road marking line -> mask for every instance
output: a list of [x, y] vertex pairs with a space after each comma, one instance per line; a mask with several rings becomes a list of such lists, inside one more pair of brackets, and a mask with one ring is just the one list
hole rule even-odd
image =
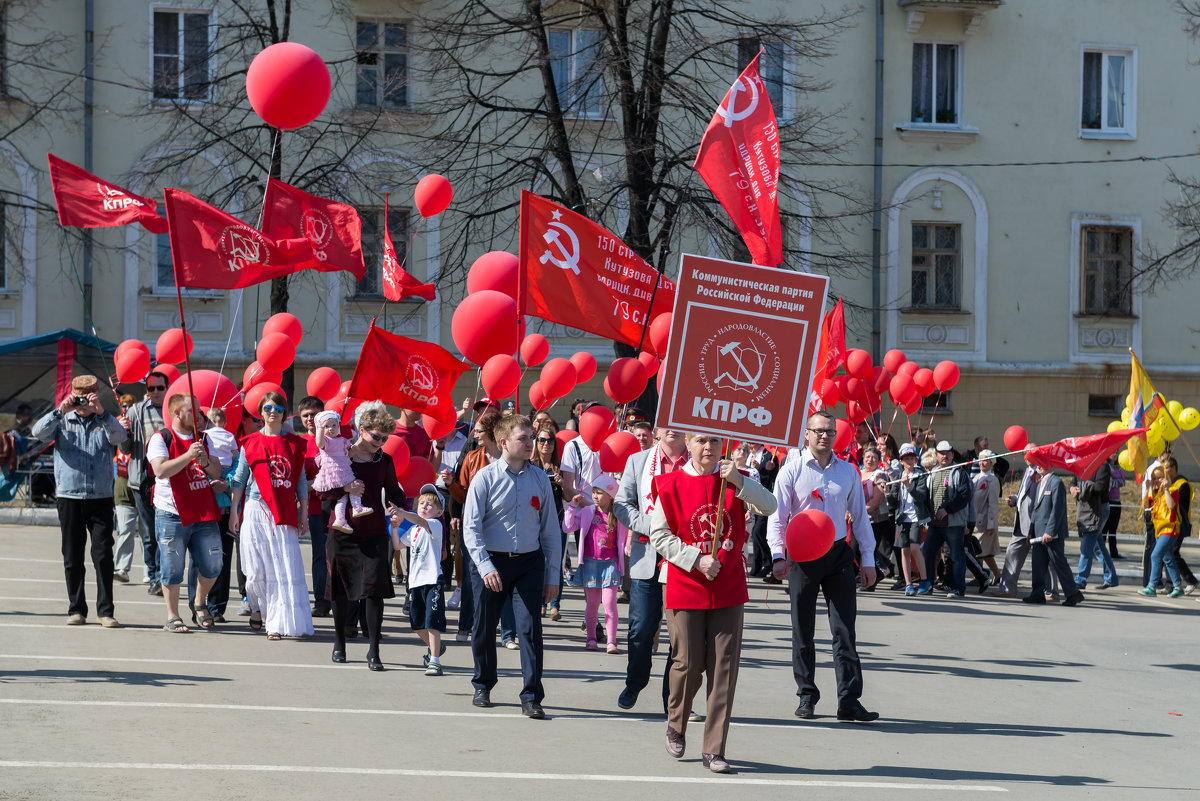
[[[20, 596], [0, 596], [0, 601], [21, 601], [44, 602], [65, 603], [68, 599], [64, 597], [42, 597]], [[163, 606], [163, 600], [155, 601], [121, 600], [120, 605], [144, 605]], [[187, 600], [182, 597], [181, 600]]]
[[0, 557], [0, 561], [6, 561], [29, 562], [37, 563], [62, 564], [62, 559], [46, 559], [22, 557]]
[[782, 787], [807, 787], [931, 791], [1009, 792], [1006, 788], [992, 785], [976, 785], [920, 783], [745, 778], [736, 776], [726, 777], [699, 777], [635, 775], [526, 773], [491, 771], [448, 771], [393, 768], [369, 768], [299, 765], [268, 765], [242, 764], [232, 765], [168, 763], [38, 761], [2, 760], [0, 768], [136, 770], [163, 771], [256, 772], [392, 776], [500, 780], [617, 783], [706, 784]]
[[63, 578], [51, 579], [19, 578], [4, 577], [0, 576], [0, 581], [5, 581], [31, 583], [48, 583], [63, 584], [64, 582]]

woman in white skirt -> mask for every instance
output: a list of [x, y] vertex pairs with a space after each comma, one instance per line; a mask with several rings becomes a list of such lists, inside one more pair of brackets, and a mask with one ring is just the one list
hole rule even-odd
[[[265, 626], [270, 640], [311, 636], [314, 632], [299, 536], [308, 529], [306, 481], [304, 471], [305, 442], [298, 435], [281, 433], [287, 413], [286, 400], [279, 392], [267, 392], [260, 401], [257, 414], [264, 423], [261, 430], [244, 438], [233, 478], [233, 493], [229, 529], [239, 536], [239, 556], [241, 569], [245, 573], [247, 597], [251, 610], [250, 627], [257, 631]], [[243, 495], [246, 503], [239, 515]]]

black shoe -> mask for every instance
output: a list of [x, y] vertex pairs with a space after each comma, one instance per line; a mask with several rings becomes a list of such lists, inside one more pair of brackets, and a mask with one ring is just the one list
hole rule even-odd
[[490, 691], [486, 689], [476, 689], [473, 697], [472, 704], [477, 707], [485, 708], [489, 708], [493, 705], [490, 700]]
[[522, 714], [532, 719], [543, 719], [545, 715], [543, 708], [537, 701], [523, 701], [521, 705]]
[[1044, 594], [1032, 594], [1023, 598], [1023, 602], [1033, 604], [1046, 604], [1046, 599]]
[[1111, 584], [1104, 582], [1096, 588], [1102, 590], [1114, 588], [1120, 585], [1116, 584]]
[[836, 718], [840, 721], [845, 721], [858, 722], [862, 723], [876, 721], [879, 717], [879, 713], [875, 712], [869, 711], [857, 701], [851, 706], [843, 707], [838, 709]]
[[312, 617], [316, 618], [320, 617], [322, 618], [330, 616], [331, 612], [330, 608], [320, 605], [314, 605], [311, 612]]
[[795, 712], [796, 716], [803, 719], [810, 719], [814, 717], [814, 710], [815, 704], [811, 699], [805, 698], [801, 698]]
[[899, 579], [891, 585], [890, 589], [896, 591], [901, 591], [905, 590], [908, 585], [903, 579]]
[[347, 658], [345, 650], [333, 649], [331, 656], [331, 660], [332, 662], [341, 664], [346, 662]]
[[626, 710], [631, 709], [635, 706], [639, 693], [627, 687], [621, 693], [618, 698], [617, 703], [620, 708]]
[[378, 672], [385, 670], [384, 666], [380, 659], [376, 656], [367, 655], [367, 665], [370, 670]]
[[1084, 600], [1084, 596], [1082, 592], [1076, 592], [1076, 593], [1066, 598], [1062, 603], [1063, 606], [1071, 607], [1079, 605]]
[[147, 590], [147, 594], [162, 597], [163, 593], [161, 583], [156, 581], [150, 584]]
[[778, 585], [782, 584], [782, 580], [775, 578], [773, 574], [770, 574], [763, 578], [763, 583], [770, 585]]

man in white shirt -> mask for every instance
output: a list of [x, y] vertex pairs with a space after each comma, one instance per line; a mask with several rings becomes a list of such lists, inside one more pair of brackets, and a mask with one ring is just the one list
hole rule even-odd
[[[838, 690], [837, 719], [869, 723], [880, 716], [865, 709], [859, 700], [863, 689], [861, 665], [856, 648], [856, 610], [854, 554], [846, 539], [847, 514], [852, 522], [853, 535], [861, 554], [873, 555], [876, 545], [866, 509], [859, 469], [832, 455], [836, 429], [833, 417], [822, 410], [809, 417], [804, 439], [806, 448], [787, 460], [776, 479], [774, 493], [779, 507], [769, 518], [767, 538], [771, 550], [773, 575], [780, 580], [787, 574], [793, 626], [793, 665], [800, 701], [795, 714], [803, 719], [812, 718], [820, 693], [815, 683], [815, 653], [814, 636], [817, 594], [823, 592], [827, 601]], [[808, 509], [822, 510], [831, 518], [835, 529], [835, 543], [823, 557], [807, 562], [786, 562], [785, 532], [791, 516]], [[860, 565], [864, 588], [873, 585], [876, 579], [872, 558]]]

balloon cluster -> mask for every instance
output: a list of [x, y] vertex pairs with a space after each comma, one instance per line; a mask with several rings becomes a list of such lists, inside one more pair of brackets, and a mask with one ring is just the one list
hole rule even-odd
[[[1159, 409], [1156, 417], [1148, 427], [1145, 437], [1148, 454], [1154, 458], [1160, 455], [1167, 449], [1167, 444], [1178, 438], [1182, 431], [1190, 431], [1200, 425], [1200, 411], [1193, 407], [1185, 407], [1177, 400], [1165, 401], [1165, 409]], [[1119, 419], [1109, 423], [1106, 431], [1111, 432], [1136, 427], [1130, 423], [1131, 410], [1128, 404], [1123, 410]], [[1133, 450], [1128, 446], [1118, 455], [1118, 462], [1125, 471], [1132, 471], [1136, 468]]]
[[[924, 368], [915, 362], [908, 360], [903, 352], [897, 349], [890, 350], [885, 354], [882, 365], [874, 365], [869, 352], [852, 348], [845, 356], [845, 375], [825, 376], [816, 389], [824, 405], [832, 407], [844, 402], [846, 406], [846, 416], [851, 424], [856, 425], [881, 409], [885, 393], [895, 406], [909, 415], [916, 413], [921, 406], [924, 399], [936, 393], [949, 391], [959, 382], [960, 368], [952, 361], [942, 361], [932, 368]], [[835, 449], [840, 450], [849, 445], [852, 428], [846, 425], [844, 435], [840, 426]]]

